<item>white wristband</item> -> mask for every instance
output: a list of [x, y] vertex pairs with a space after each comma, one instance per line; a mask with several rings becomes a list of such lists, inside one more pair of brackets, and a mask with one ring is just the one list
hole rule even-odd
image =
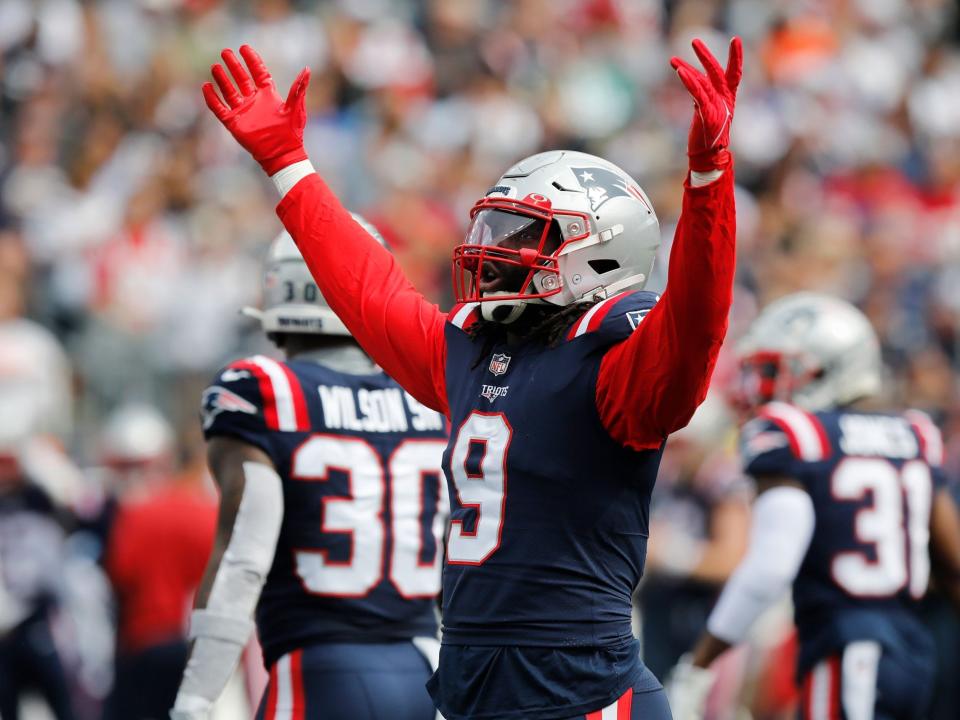
[[301, 180], [311, 174], [315, 173], [315, 169], [309, 159], [296, 162], [282, 169], [270, 177], [282, 198]]
[[723, 172], [723, 169], [715, 169], [715, 170], [704, 172], [690, 171], [690, 183], [692, 187], [703, 187], [713, 182], [722, 176]]

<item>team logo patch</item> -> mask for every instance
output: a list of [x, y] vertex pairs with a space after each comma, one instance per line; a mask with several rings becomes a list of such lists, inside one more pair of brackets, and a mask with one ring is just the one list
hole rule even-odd
[[240, 370], [231, 368], [227, 368], [221, 373], [220, 380], [224, 382], [232, 382], [251, 377], [250, 371], [244, 370]]
[[509, 386], [502, 386], [483, 384], [480, 396], [486, 399], [492, 404], [497, 398], [506, 396], [508, 392]]
[[497, 353], [492, 356], [489, 366], [489, 371], [496, 376], [502, 376], [507, 372], [511, 357], [511, 356], [501, 353]]
[[203, 429], [209, 429], [218, 415], [223, 412], [239, 412], [252, 415], [257, 415], [257, 407], [242, 397], [220, 386], [211, 386], [203, 392], [201, 403], [201, 412]]
[[625, 316], [632, 330], [636, 330], [642, 320], [649, 312], [649, 310], [638, 310], [628, 311]]
[[609, 200], [615, 197], [635, 197], [640, 200], [639, 194], [634, 194], [624, 178], [609, 170], [598, 167], [573, 167], [572, 170], [582, 188], [586, 191], [592, 210], [596, 211]]
[[765, 431], [753, 435], [745, 439], [745, 441], [742, 445], [742, 453], [746, 459], [752, 459], [762, 454], [785, 447], [789, 446], [789, 441], [786, 435], [778, 431]]

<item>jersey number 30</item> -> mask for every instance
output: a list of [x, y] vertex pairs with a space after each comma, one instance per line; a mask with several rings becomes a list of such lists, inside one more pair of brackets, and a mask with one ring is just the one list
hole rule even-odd
[[930, 571], [928, 548], [932, 489], [930, 470], [926, 463], [916, 460], [907, 462], [899, 470], [890, 462], [877, 458], [849, 458], [840, 463], [832, 478], [832, 494], [839, 500], [861, 500], [870, 492], [873, 504], [858, 511], [855, 520], [855, 533], [858, 540], [875, 546], [875, 559], [857, 551], [839, 553], [833, 560], [832, 573], [835, 581], [851, 595], [862, 597], [886, 597], [895, 595], [907, 585], [912, 596], [919, 599], [926, 592]]
[[[327, 481], [331, 470], [347, 474], [350, 491], [348, 496], [328, 496], [323, 499], [322, 530], [326, 533], [350, 534], [352, 551], [348, 561], [329, 560], [326, 551], [301, 549], [295, 552], [296, 571], [308, 591], [315, 594], [342, 597], [363, 597], [381, 581], [384, 568], [384, 551], [387, 545], [383, 518], [387, 476], [390, 483], [390, 511], [393, 534], [388, 562], [390, 581], [404, 598], [434, 597], [440, 590], [440, 570], [447, 501], [439, 460], [445, 443], [440, 440], [406, 440], [391, 454], [385, 468], [376, 449], [360, 438], [316, 434], [299, 447], [293, 458], [293, 478], [302, 481]], [[436, 510], [432, 519], [423, 518], [427, 482], [438, 482]], [[429, 522], [435, 545], [432, 562], [422, 561], [423, 524]]]

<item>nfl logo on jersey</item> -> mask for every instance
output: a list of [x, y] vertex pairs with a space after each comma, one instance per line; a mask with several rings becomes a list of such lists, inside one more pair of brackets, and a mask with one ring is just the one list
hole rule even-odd
[[502, 353], [499, 353], [492, 356], [489, 366], [489, 371], [496, 376], [504, 375], [507, 371], [511, 358], [510, 356]]

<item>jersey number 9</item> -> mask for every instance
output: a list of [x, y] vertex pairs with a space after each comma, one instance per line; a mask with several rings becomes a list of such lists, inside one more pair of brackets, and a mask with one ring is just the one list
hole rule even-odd
[[457, 518], [452, 519], [447, 551], [447, 561], [454, 564], [481, 565], [499, 548], [504, 519], [507, 487], [506, 459], [513, 430], [503, 414], [474, 411], [462, 425], [457, 435], [450, 457], [451, 475], [460, 507], [475, 509], [475, 518], [472, 530], [465, 529], [463, 519]]

